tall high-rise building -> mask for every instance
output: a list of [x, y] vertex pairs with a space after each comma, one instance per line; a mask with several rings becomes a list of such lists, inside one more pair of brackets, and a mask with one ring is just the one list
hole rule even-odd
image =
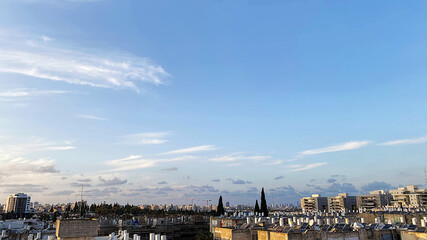
[[16, 193], [18, 194], [10, 195], [7, 199], [6, 204], [4, 208], [4, 211], [8, 213], [11, 212], [18, 214], [22, 214], [30, 212], [29, 211], [30, 205], [30, 201], [31, 197], [23, 193]]

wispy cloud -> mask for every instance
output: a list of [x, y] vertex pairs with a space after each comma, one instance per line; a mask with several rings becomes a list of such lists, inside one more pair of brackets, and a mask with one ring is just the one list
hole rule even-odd
[[122, 144], [139, 145], [145, 145], [162, 144], [168, 142], [165, 138], [173, 134], [173, 132], [169, 131], [166, 131], [162, 132], [149, 132], [133, 134], [125, 135], [120, 137], [122, 141], [121, 142]]
[[183, 156], [171, 158], [145, 158], [140, 155], [132, 155], [125, 158], [107, 161], [105, 163], [106, 166], [113, 167], [106, 172], [112, 172], [127, 171], [140, 169], [153, 167], [161, 164], [173, 162], [180, 162], [197, 159], [193, 156]]
[[218, 162], [233, 162], [241, 160], [248, 160], [258, 162], [264, 161], [272, 158], [272, 156], [264, 155], [245, 156], [242, 155], [232, 154], [231, 155], [217, 156], [209, 159], [209, 161]]
[[110, 119], [101, 117], [90, 115], [77, 115], [78, 118], [87, 119], [94, 120], [107, 121]]
[[179, 149], [163, 153], [161, 153], [166, 155], [170, 154], [185, 154], [197, 152], [203, 151], [207, 151], [216, 150], [217, 148], [213, 145], [204, 145], [200, 146], [194, 147]]
[[49, 42], [54, 40], [54, 39], [49, 37], [45, 35], [42, 35], [40, 38], [45, 42]]
[[33, 40], [28, 41], [27, 39], [36, 38], [10, 33], [0, 32], [0, 72], [13, 73], [18, 74], [55, 81], [61, 81], [71, 84], [86, 85], [95, 87], [127, 89], [132, 89], [139, 91], [139, 83], [146, 83], [158, 85], [164, 83], [163, 79], [169, 75], [162, 67], [155, 64], [146, 58], [137, 57], [122, 53], [115, 53], [105, 50], [98, 50], [78, 49], [70, 47], [56, 46], [46, 43], [42, 38], [40, 42]]
[[304, 165], [292, 165], [289, 167], [292, 169], [288, 171], [293, 172], [294, 172], [307, 170], [315, 168], [320, 167], [327, 164], [327, 162], [319, 162], [321, 163], [316, 163]]
[[237, 157], [226, 155], [227, 156], [222, 156], [216, 157], [209, 159], [210, 161], [217, 162], [233, 162], [239, 160], [239, 157]]
[[309, 150], [304, 151], [299, 153], [300, 156], [308, 155], [312, 155], [325, 153], [334, 152], [351, 150], [360, 148], [365, 146], [369, 144], [369, 141], [351, 141], [353, 142], [349, 142], [331, 146], [323, 148], [321, 148]]
[[33, 153], [38, 153], [42, 152], [45, 153], [53, 151], [64, 151], [74, 149], [74, 146], [70, 145], [70, 142], [59, 142], [47, 141], [43, 139], [36, 138], [18, 139], [10, 137], [4, 137], [0, 145], [0, 167], [0, 175], [7, 175], [11, 173], [16, 176], [21, 175], [25, 175], [26, 177], [21, 179], [28, 179], [28, 177], [35, 177], [39, 178], [46, 174], [54, 174], [59, 173], [54, 159], [46, 157], [34, 157]]
[[0, 146], [0, 156], [3, 154], [12, 155], [16, 155], [20, 156], [25, 155], [29, 153], [35, 152], [58, 151], [62, 151], [75, 149], [75, 146], [71, 145], [71, 143], [66, 141], [57, 141], [59, 142], [51, 141], [46, 141], [45, 139], [32, 137], [31, 138], [18, 140], [13, 138], [6, 138], [2, 140], [2, 144]]
[[41, 90], [37, 89], [19, 88], [14, 88], [16, 89], [12, 89], [0, 92], [0, 99], [6, 100], [14, 100], [36, 96], [40, 96], [53, 95], [69, 93], [68, 91], [58, 90]]
[[410, 144], [419, 144], [427, 142], [427, 137], [418, 137], [420, 138], [406, 139], [402, 139], [390, 141], [382, 143], [380, 143], [380, 145], [387, 146], [399, 145]]
[[3, 155], [4, 156], [0, 156], [0, 163], [2, 167], [0, 173], [5, 174], [12, 172], [15, 174], [30, 173], [40, 174], [47, 173], [58, 173], [59, 171], [56, 167], [54, 161], [50, 159], [46, 159], [30, 160], [24, 157], [7, 156]]

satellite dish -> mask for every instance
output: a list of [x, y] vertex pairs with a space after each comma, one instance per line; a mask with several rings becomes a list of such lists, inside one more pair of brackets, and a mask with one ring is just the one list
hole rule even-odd
[[314, 220], [312, 218], [309, 222], [309, 225], [312, 226], [314, 225]]

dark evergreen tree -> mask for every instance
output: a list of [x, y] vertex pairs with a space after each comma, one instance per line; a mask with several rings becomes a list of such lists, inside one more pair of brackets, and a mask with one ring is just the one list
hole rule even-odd
[[258, 200], [256, 200], [254, 211], [254, 213], [259, 213], [260, 212], [259, 203], [258, 205]]
[[221, 197], [220, 195], [219, 200], [217, 208], [217, 214], [219, 215], [223, 215], [225, 212], [223, 205], [222, 196]]
[[268, 217], [266, 216], [268, 216], [268, 212], [266, 200], [264, 190], [264, 188], [262, 188], [261, 195], [261, 210], [260, 208], [261, 213], [264, 213], [264, 216]]

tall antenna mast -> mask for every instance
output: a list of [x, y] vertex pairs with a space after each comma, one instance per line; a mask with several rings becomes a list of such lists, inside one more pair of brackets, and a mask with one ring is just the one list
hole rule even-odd
[[425, 179], [425, 183], [427, 187], [427, 172], [426, 168], [424, 168]]
[[82, 219], [83, 215], [83, 210], [82, 212], [83, 204], [83, 199], [84, 189], [83, 191], [84, 186], [85, 185], [81, 184], [80, 199], [81, 197], [80, 201], [81, 199], [80, 204], [80, 216]]

